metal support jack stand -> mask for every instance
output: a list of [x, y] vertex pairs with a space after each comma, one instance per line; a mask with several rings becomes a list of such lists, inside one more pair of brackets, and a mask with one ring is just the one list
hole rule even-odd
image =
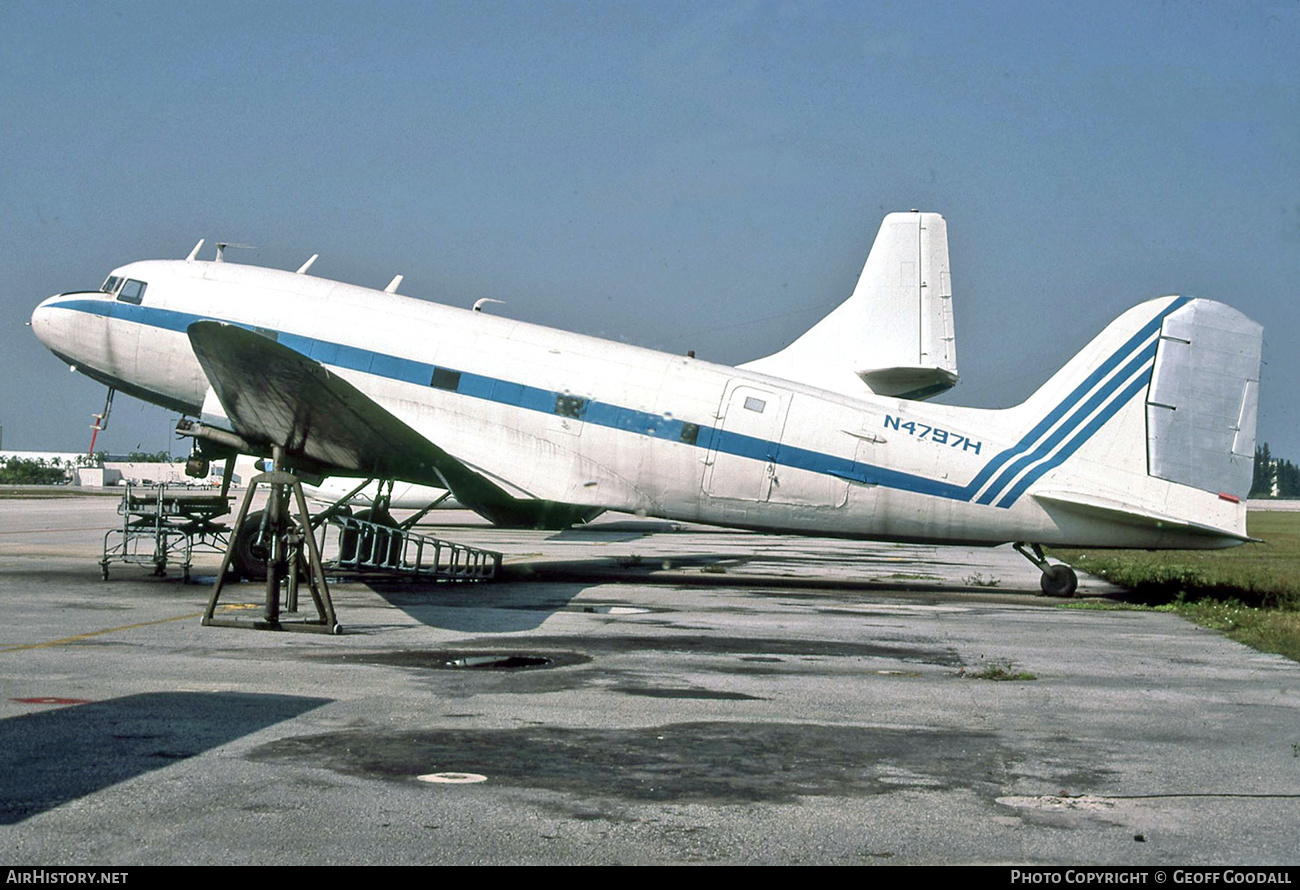
[[[216, 613], [231, 564], [233, 546], [226, 552], [207, 608], [202, 621], [202, 625], [338, 634], [342, 633], [333, 606], [300, 480], [293, 474], [283, 469], [283, 450], [276, 446], [273, 459], [275, 469], [253, 478], [242, 502], [234, 528], [241, 529], [247, 517], [258, 485], [269, 485], [269, 494], [260, 535], [268, 554], [265, 604], [262, 616], [256, 619], [218, 618]], [[300, 577], [307, 582], [318, 617], [287, 620], [281, 619], [281, 591], [285, 594], [285, 611], [296, 612]], [[289, 515], [296, 508], [296, 515]]]

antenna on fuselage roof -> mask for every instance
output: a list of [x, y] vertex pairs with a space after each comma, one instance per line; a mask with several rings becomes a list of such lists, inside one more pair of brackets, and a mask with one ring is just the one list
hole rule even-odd
[[318, 258], [320, 254], [314, 254], [297, 269], [296, 274], [305, 274], [312, 265]]
[[473, 305], [472, 310], [476, 312], [481, 312], [486, 304], [505, 304], [507, 301], [491, 298], [479, 298]]
[[202, 247], [205, 239], [200, 239], [191, 251], [186, 258], [187, 263], [195, 260], [199, 251]]
[[225, 262], [224, 253], [226, 248], [249, 249], [255, 249], [253, 245], [226, 242], [217, 242], [216, 247], [216, 257], [215, 262], [220, 263]]

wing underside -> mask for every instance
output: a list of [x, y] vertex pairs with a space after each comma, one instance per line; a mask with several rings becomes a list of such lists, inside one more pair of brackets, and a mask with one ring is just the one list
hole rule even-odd
[[250, 443], [269, 449], [274, 446], [282, 448], [289, 462], [317, 472], [368, 476], [446, 487], [463, 503], [495, 522], [513, 525], [543, 526], [566, 525], [589, 518], [600, 510], [514, 496], [468, 464], [445, 451], [335, 372], [262, 334], [221, 322], [199, 321], [187, 329], [196, 356], [234, 431]]
[[338, 470], [436, 485], [442, 484], [439, 473], [453, 468], [457, 461], [348, 382], [315, 361], [264, 336], [236, 326], [213, 322], [196, 322], [187, 330], [196, 355], [235, 431], [251, 443], [282, 447], [289, 458]]

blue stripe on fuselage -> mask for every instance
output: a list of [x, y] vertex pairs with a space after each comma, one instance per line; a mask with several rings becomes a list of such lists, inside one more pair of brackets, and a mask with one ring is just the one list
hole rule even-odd
[[1069, 417], [1032, 451], [1011, 462], [992, 485], [977, 499], [977, 503], [988, 504], [994, 501], [1000, 491], [1004, 490], [1018, 474], [1030, 465], [1044, 457], [1103, 403], [1132, 378], [1133, 374], [1154, 357], [1157, 343], [1153, 340], [1103, 386], [1071, 413]]
[[[1046, 456], [1061, 440], [1074, 435], [1055, 456], [1033, 469], [998, 500], [997, 507], [1010, 507], [1031, 483], [1071, 455], [1149, 380], [1149, 373], [1138, 377], [1093, 420], [1080, 428], [1079, 424], [1127, 381], [1132, 371], [1154, 355], [1154, 341], [1135, 356], [1134, 352], [1158, 331], [1165, 317], [1191, 300], [1183, 296], [1173, 302], [1131, 337], [1017, 442], [991, 459], [967, 485], [960, 485], [699, 424], [693, 442], [682, 438], [688, 422], [603, 402], [584, 400], [580, 420], [598, 426], [690, 445], [696, 447], [863, 483], [961, 501], [971, 501], [994, 474], [1011, 464], [976, 502], [989, 505], [1024, 468]], [[426, 387], [430, 387], [437, 365], [287, 332], [274, 332], [279, 343], [324, 364]], [[50, 305], [181, 333], [196, 321], [218, 321], [257, 331], [266, 331], [253, 325], [168, 309], [101, 299], [75, 298]], [[456, 394], [545, 413], [556, 413], [557, 399], [570, 395], [459, 370]], [[1079, 403], [1117, 367], [1129, 363], [1079, 408]], [[1063, 424], [1043, 442], [1038, 440], [1065, 416]]]

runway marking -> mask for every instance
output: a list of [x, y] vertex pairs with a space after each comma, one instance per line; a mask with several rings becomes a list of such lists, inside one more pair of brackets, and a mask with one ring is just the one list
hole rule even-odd
[[10, 698], [11, 702], [26, 704], [57, 705], [70, 705], [90, 703], [93, 700], [87, 699], [53, 697], [30, 697], [26, 698]]
[[96, 526], [80, 527], [55, 527], [36, 529], [22, 529], [0, 530], [0, 536], [34, 534], [40, 534], [63, 533], [93, 531], [98, 532], [106, 531], [101, 524]]
[[[203, 617], [204, 612], [196, 612], [179, 616], [112, 627], [40, 643], [4, 646], [0, 646], [0, 652], [29, 650], [64, 645], [98, 636], [120, 631]], [[231, 604], [220, 607], [220, 611], [243, 610], [261, 607], [255, 604]]]

